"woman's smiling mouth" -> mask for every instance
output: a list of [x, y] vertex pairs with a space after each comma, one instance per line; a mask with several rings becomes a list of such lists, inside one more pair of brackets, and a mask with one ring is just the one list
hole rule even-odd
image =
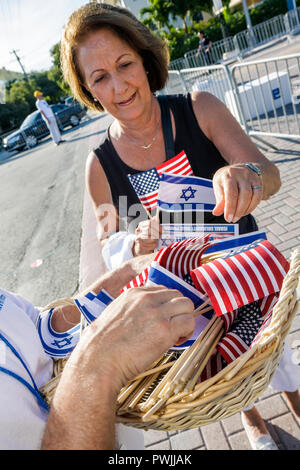
[[130, 104], [134, 101], [136, 96], [136, 91], [128, 100], [124, 101], [118, 103], [119, 106], [126, 106]]

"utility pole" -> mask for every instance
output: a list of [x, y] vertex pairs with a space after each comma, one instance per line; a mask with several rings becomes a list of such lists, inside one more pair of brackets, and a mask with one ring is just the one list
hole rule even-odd
[[247, 4], [247, 0], [242, 0], [243, 6], [247, 27], [247, 29], [249, 33], [250, 43], [252, 47], [254, 47], [256, 43], [256, 41], [253, 30], [251, 18], [249, 13]]
[[19, 57], [16, 50], [9, 51], [11, 52], [9, 53], [14, 54], [23, 72], [25, 79], [28, 80], [28, 77], [23, 66]]

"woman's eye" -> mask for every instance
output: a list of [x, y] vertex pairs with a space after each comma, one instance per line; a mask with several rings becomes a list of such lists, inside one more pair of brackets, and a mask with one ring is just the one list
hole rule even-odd
[[94, 83], [98, 83], [104, 79], [104, 76], [99, 76], [101, 77], [96, 78]]
[[125, 68], [129, 66], [130, 64], [131, 66], [131, 62], [126, 62], [128, 63], [121, 64], [121, 67]]

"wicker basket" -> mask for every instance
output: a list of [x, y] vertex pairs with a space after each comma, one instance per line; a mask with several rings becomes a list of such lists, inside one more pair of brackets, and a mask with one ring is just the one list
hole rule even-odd
[[[183, 386], [179, 389], [171, 386], [168, 393], [162, 394], [161, 384], [168, 373], [172, 378], [172, 369], [176, 366], [178, 359], [174, 361], [171, 353], [163, 356], [147, 371], [136, 378], [121, 390], [118, 399], [117, 422], [138, 428], [168, 431], [173, 430], [185, 430], [209, 424], [230, 416], [240, 411], [256, 400], [268, 386], [280, 361], [283, 350], [284, 343], [297, 310], [297, 296], [296, 292], [300, 270], [300, 250], [295, 250], [291, 257], [290, 269], [284, 280], [278, 302], [274, 308], [271, 321], [253, 348], [249, 350], [210, 379], [195, 385], [191, 391], [185, 391]], [[59, 375], [64, 364], [64, 360], [58, 362], [54, 374], [55, 376], [41, 391], [50, 404], [59, 379]], [[192, 347], [184, 354], [188, 356]]]

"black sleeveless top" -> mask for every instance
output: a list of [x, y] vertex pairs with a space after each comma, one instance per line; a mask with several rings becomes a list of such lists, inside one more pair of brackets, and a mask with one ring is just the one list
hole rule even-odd
[[[228, 165], [216, 147], [205, 135], [200, 128], [197, 121], [192, 106], [191, 97], [189, 94], [185, 95], [168, 95], [167, 100], [169, 107], [173, 114], [175, 122], [176, 134], [174, 145], [174, 154], [168, 158], [171, 158], [184, 150], [186, 154], [195, 176], [212, 179], [216, 171], [222, 167]], [[137, 217], [141, 220], [147, 219], [147, 215], [140, 202], [127, 176], [129, 174], [135, 174], [141, 171], [132, 168], [125, 164], [120, 158], [111, 142], [108, 131], [107, 130], [99, 147], [93, 150], [104, 170], [110, 186], [113, 202], [119, 214], [121, 221], [125, 222], [127, 228], [128, 223]], [[249, 215], [239, 219], [239, 234], [250, 232], [258, 229], [254, 217]], [[205, 212], [203, 223], [220, 224], [227, 224], [223, 216], [214, 216], [209, 212]]]

